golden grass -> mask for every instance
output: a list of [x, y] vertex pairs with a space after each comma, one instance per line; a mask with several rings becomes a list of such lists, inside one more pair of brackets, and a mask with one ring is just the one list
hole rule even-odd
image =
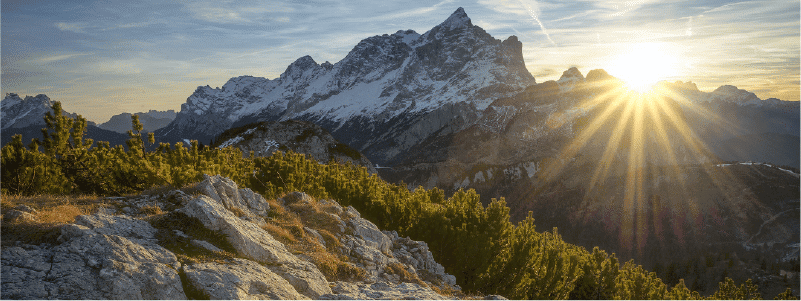
[[269, 233], [280, 242], [284, 244], [289, 244], [296, 243], [298, 239], [288, 231], [279, 225], [273, 222], [269, 222], [262, 226], [262, 229], [266, 230]]
[[41, 223], [59, 223], [64, 224], [74, 222], [76, 217], [79, 215], [84, 215], [89, 213], [87, 207], [70, 204], [57, 205], [57, 206], [45, 209], [39, 211], [38, 218]]
[[312, 261], [329, 281], [365, 281], [367, 273], [364, 269], [357, 267], [344, 261], [340, 257], [328, 252], [312, 252], [307, 254]]
[[34, 215], [36, 219], [35, 221], [25, 220], [9, 221], [2, 219], [2, 240], [4, 244], [15, 241], [32, 244], [55, 243], [60, 233], [60, 227], [65, 224], [73, 222], [78, 215], [91, 214], [103, 206], [101, 198], [93, 195], [76, 195], [72, 196], [56, 195], [42, 195], [30, 196], [8, 195], [1, 195], [0, 207], [4, 213], [20, 205], [25, 205], [37, 211]]
[[163, 210], [158, 206], [154, 204], [153, 205], [149, 205], [139, 208], [140, 212], [141, 212], [146, 215], [150, 216], [164, 214]]
[[393, 274], [399, 276], [401, 282], [415, 283], [424, 287], [428, 287], [428, 285], [417, 276], [417, 274], [412, 273], [405, 269], [403, 265], [399, 263], [395, 262], [387, 265], [384, 271], [389, 274]]
[[232, 208], [228, 208], [228, 210], [238, 217], [247, 216], [247, 214], [245, 211], [238, 207], [230, 207]]

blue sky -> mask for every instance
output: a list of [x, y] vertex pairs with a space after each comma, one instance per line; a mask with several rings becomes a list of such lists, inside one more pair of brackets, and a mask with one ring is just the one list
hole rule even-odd
[[558, 78], [564, 70], [575, 65], [584, 75], [591, 69], [603, 68], [615, 75], [610, 65], [632, 48], [645, 43], [656, 44], [675, 59], [677, 68], [664, 79], [694, 81], [702, 91], [710, 91], [723, 84], [731, 84], [754, 92], [761, 98], [776, 97], [785, 100], [799, 100], [799, 1], [529, 1], [380, 1], [29, 1], [3, 0], [2, 5], [2, 91], [27, 95], [46, 94], [53, 99], [62, 101], [66, 110], [79, 113], [94, 121], [103, 122], [118, 113], [173, 109], [178, 110], [197, 86], [221, 86], [232, 76], [249, 75], [276, 78], [294, 59], [310, 54], [318, 63], [339, 61], [363, 38], [411, 28], [421, 34], [445, 20], [457, 7], [463, 7], [472, 21], [499, 40], [515, 34], [523, 44], [523, 53], [528, 69], [539, 82]]

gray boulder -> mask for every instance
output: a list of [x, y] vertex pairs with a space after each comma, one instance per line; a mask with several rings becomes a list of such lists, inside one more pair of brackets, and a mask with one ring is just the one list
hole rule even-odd
[[358, 212], [352, 207], [348, 206], [346, 211], [351, 218], [347, 221], [347, 225], [353, 231], [354, 235], [364, 240], [369, 245], [377, 249], [386, 254], [391, 254], [392, 240], [383, 233], [376, 225], [369, 221], [360, 217]]
[[233, 180], [217, 175], [214, 176], [204, 175], [204, 181], [199, 184], [200, 191], [223, 205], [226, 209], [233, 210], [237, 209], [247, 214], [253, 214], [261, 216], [266, 216], [268, 211], [270, 210], [269, 205], [264, 198], [260, 195], [247, 188], [239, 190], [237, 185]]
[[335, 300], [398, 300], [402, 299], [407, 300], [436, 300], [451, 299], [437, 293], [430, 288], [412, 283], [403, 283], [397, 284], [382, 282], [378, 282], [369, 284], [364, 283], [336, 282], [331, 290], [335, 293], [321, 296], [320, 299]]
[[11, 222], [34, 222], [39, 219], [33, 214], [28, 212], [22, 211], [16, 209], [12, 209], [7, 211], [4, 215], [4, 219]]
[[234, 259], [232, 263], [223, 264], [212, 262], [187, 265], [183, 268], [191, 285], [213, 300], [231, 300], [238, 299], [242, 300], [275, 299], [287, 300], [308, 299], [304, 296], [299, 294], [288, 282], [260, 264], [249, 260], [241, 259]]
[[412, 267], [417, 270], [426, 270], [443, 282], [452, 286], [456, 286], [456, 281], [455, 276], [445, 273], [444, 267], [435, 261], [425, 242], [412, 240], [407, 237], [401, 237], [394, 231], [383, 231], [392, 241], [394, 246], [393, 250], [393, 254], [399, 261]]
[[315, 299], [324, 294], [330, 293], [327, 280], [314, 264], [302, 260], [290, 253], [285, 246], [273, 238], [269, 233], [253, 223], [240, 219], [224, 208], [222, 203], [202, 194], [180, 210], [189, 216], [198, 218], [206, 228], [224, 234], [239, 255], [259, 262], [268, 264], [271, 270], [290, 282], [300, 293]]
[[[0, 295], [1, 299], [186, 299], [178, 272], [180, 264], [174, 254], [158, 245], [147, 241], [149, 234], [156, 231], [146, 223], [142, 224], [129, 221], [125, 218], [94, 215], [77, 218], [90, 226], [72, 224], [63, 228], [61, 237], [64, 243], [53, 247], [24, 245], [19, 247], [3, 248], [2, 253], [2, 290]], [[132, 234], [122, 228], [127, 227], [142, 230], [144, 234], [131, 239], [117, 234]], [[128, 226], [118, 226], [114, 221], [118, 222]]]

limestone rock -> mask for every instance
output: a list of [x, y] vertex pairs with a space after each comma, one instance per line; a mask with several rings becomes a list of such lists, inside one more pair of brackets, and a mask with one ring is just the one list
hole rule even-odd
[[[115, 219], [96, 215], [79, 217], [95, 228], [74, 224], [62, 230], [62, 238], [65, 242], [56, 246], [28, 246], [4, 248], [2, 252], [2, 299], [185, 299], [181, 280], [175, 268], [180, 266], [175, 255], [162, 247], [149, 243], [140, 236], [131, 239], [118, 235], [101, 233], [113, 233], [126, 234], [118, 227], [114, 227], [114, 223], [102, 224], [108, 221], [118, 221], [125, 224], [125, 219]], [[138, 224], [138, 229], [151, 233], [151, 229]], [[129, 226], [137, 224], [128, 222]]]
[[18, 210], [14, 209], [10, 209], [12, 210], [9, 210], [5, 213], [4, 218], [5, 219], [12, 222], [33, 222], [38, 220], [36, 216], [28, 212]]
[[271, 299], [295, 300], [307, 298], [296, 291], [287, 281], [261, 265], [253, 261], [242, 259], [234, 259], [234, 263], [224, 264], [212, 262], [187, 265], [184, 269], [188, 280], [194, 288], [198, 289], [211, 299], [224, 300], [242, 299], [246, 300]]
[[[360, 217], [356, 214], [348, 214], [353, 217], [347, 221], [347, 225], [353, 230], [354, 235], [360, 237], [368, 244], [386, 254], [391, 254], [392, 241], [374, 224]], [[349, 206], [346, 212], [352, 212], [356, 210]]]
[[206, 241], [200, 240], [191, 240], [191, 244], [205, 249], [214, 252], [220, 252], [223, 251], [212, 244]]
[[270, 269], [289, 281], [299, 292], [313, 298], [330, 292], [327, 281], [320, 271], [311, 263], [301, 260], [289, 252], [284, 245], [274, 239], [270, 234], [253, 223], [241, 220], [228, 210], [224, 208], [222, 204], [202, 194], [184, 207], [182, 211], [189, 216], [198, 218], [206, 228], [223, 234], [241, 256], [260, 262], [270, 264]]
[[269, 205], [264, 198], [260, 195], [247, 188], [239, 190], [237, 185], [233, 180], [217, 175], [214, 176], [204, 175], [204, 181], [199, 184], [200, 190], [209, 197], [219, 202], [226, 208], [230, 210], [235, 208], [247, 213], [255, 214], [261, 216], [265, 216], [269, 210]]
[[440, 300], [449, 298], [441, 295], [429, 288], [412, 283], [405, 283], [395, 284], [383, 282], [378, 282], [370, 284], [362, 283], [336, 282], [332, 289], [333, 293], [321, 296], [320, 299], [335, 300], [349, 300], [353, 299], [362, 300], [384, 300], [388, 299], [397, 300], [403, 299], [410, 300]]
[[431, 252], [429, 251], [426, 243], [421, 241], [415, 241], [408, 238], [401, 237], [394, 231], [383, 231], [392, 241], [394, 246], [393, 251], [393, 256], [403, 263], [411, 266], [417, 270], [426, 270], [445, 283], [456, 287], [456, 281], [455, 276], [445, 273], [444, 267], [435, 261]]
[[16, 210], [33, 214], [37, 214], [38, 213], [37, 210], [34, 209], [26, 205], [19, 205], [15, 207], [12, 209]]
[[156, 244], [155, 233], [158, 231], [145, 221], [122, 215], [116, 216], [99, 213], [92, 215], [81, 215], [76, 218], [74, 225], [84, 226], [91, 233], [121, 236], [136, 240], [142, 240], [149, 243]]

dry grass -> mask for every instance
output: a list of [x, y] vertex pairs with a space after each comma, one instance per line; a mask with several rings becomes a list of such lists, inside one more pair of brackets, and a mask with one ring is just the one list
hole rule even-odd
[[78, 215], [91, 214], [103, 206], [101, 198], [91, 195], [64, 196], [56, 195], [22, 196], [16, 195], [1, 195], [0, 208], [4, 213], [20, 205], [25, 205], [37, 211], [34, 215], [36, 219], [34, 221], [26, 220], [9, 221], [2, 219], [2, 240], [4, 244], [16, 241], [31, 244], [51, 243], [55, 244], [60, 232], [60, 227], [65, 224], [73, 222]]
[[[340, 233], [339, 221], [328, 212], [335, 212], [331, 204], [322, 205], [314, 200], [308, 203], [296, 202], [283, 207], [277, 200], [268, 200], [271, 210], [269, 214], [272, 218], [263, 228], [275, 238], [286, 246], [289, 251], [295, 254], [301, 254], [316, 265], [329, 281], [365, 281], [367, 273], [365, 270], [347, 262], [347, 257], [338, 253], [342, 245], [334, 233]], [[315, 230], [322, 236], [325, 243], [324, 248], [315, 237], [306, 233], [304, 226]]]
[[424, 287], [429, 286], [417, 276], [417, 274], [412, 273], [405, 269], [403, 265], [397, 262], [386, 265], [385, 272], [389, 274], [393, 274], [399, 276], [401, 282], [415, 283]]
[[297, 242], [297, 240], [294, 235], [293, 235], [288, 231], [276, 223], [274, 222], [270, 222], [261, 227], [269, 233], [280, 242], [284, 244], [292, 244]]
[[196, 196], [204, 193], [200, 190], [200, 182], [195, 182], [197, 183], [190, 183], [179, 189], [180, 190], [187, 194], [191, 196]]
[[228, 210], [238, 217], [246, 216], [248, 215], [245, 211], [238, 207], [230, 207], [232, 208], [228, 208]]
[[155, 187], [152, 187], [145, 190], [140, 193], [135, 193], [127, 195], [127, 196], [148, 195], [154, 195], [165, 194], [171, 191], [177, 189], [171, 185], [167, 184], [168, 185], [163, 185]]
[[329, 281], [364, 281], [367, 274], [365, 270], [348, 263], [340, 257], [328, 252], [313, 252], [307, 255]]
[[153, 205], [149, 205], [139, 208], [140, 212], [148, 216], [150, 216], [164, 214], [163, 210], [158, 206], [154, 204]]

